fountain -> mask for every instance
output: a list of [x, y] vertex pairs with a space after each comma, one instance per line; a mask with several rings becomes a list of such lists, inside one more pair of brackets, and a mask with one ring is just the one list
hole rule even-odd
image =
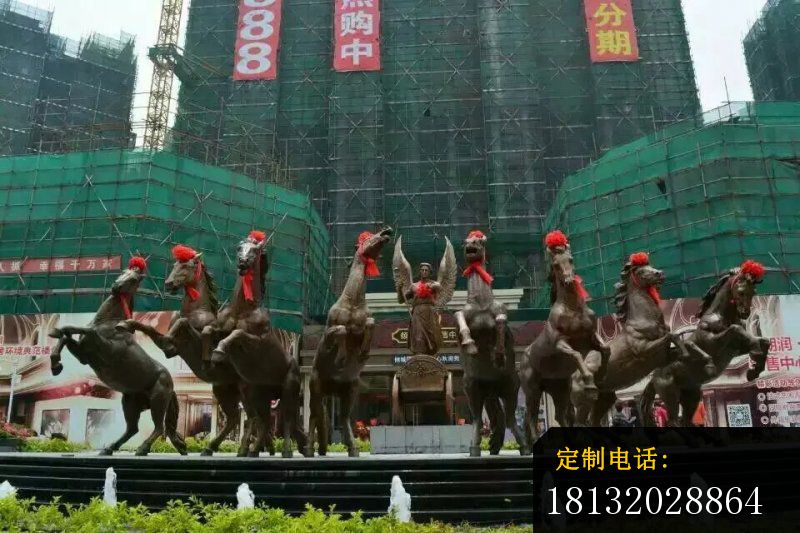
[[107, 468], [103, 492], [103, 500], [106, 505], [113, 507], [117, 506], [117, 500], [116, 485], [117, 477], [112, 467]]
[[238, 487], [237, 494], [237, 509], [251, 509], [255, 507], [254, 500], [254, 494], [249, 488], [248, 483], [243, 483]]
[[390, 495], [390, 505], [388, 511], [390, 514], [393, 510], [399, 522], [406, 523], [411, 521], [411, 497], [404, 488], [399, 476], [395, 475], [392, 479]]
[[16, 493], [16, 488], [11, 485], [8, 481], [3, 481], [0, 485], [0, 499], [11, 497], [15, 497]]

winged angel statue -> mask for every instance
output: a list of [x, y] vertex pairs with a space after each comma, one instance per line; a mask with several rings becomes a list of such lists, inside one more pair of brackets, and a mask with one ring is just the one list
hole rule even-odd
[[436, 281], [431, 281], [432, 269], [430, 263], [420, 263], [419, 268], [419, 282], [413, 282], [412, 268], [402, 252], [402, 237], [397, 237], [393, 259], [393, 275], [399, 303], [405, 303], [411, 307], [411, 317], [408, 340], [412, 355], [422, 354], [436, 356], [442, 345], [442, 333], [438, 309], [446, 305], [452, 297], [455, 290], [457, 268], [454, 250], [450, 240], [446, 238], [445, 251], [440, 263]]

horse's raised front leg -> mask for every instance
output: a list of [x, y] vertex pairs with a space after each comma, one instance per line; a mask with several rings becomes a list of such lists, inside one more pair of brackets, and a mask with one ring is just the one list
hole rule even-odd
[[458, 335], [461, 341], [461, 347], [467, 355], [473, 356], [478, 354], [478, 350], [474, 340], [472, 339], [470, 330], [467, 323], [463, 311], [456, 311], [455, 316], [458, 327]]
[[336, 356], [334, 362], [336, 366], [342, 366], [345, 364], [347, 357], [347, 327], [344, 325], [335, 325], [326, 329], [323, 340], [328, 350], [336, 349]]
[[360, 360], [364, 361], [369, 358], [370, 353], [371, 343], [374, 331], [375, 321], [373, 317], [368, 317], [366, 320], [364, 334], [360, 351]]
[[214, 335], [218, 331], [212, 325], [208, 325], [203, 328], [201, 333], [202, 341], [202, 358], [204, 365], [210, 363], [212, 355], [212, 349], [211, 347]]
[[600, 365], [595, 374], [595, 378], [598, 382], [605, 378], [607, 368], [611, 353], [610, 345], [603, 341], [599, 333], [596, 330], [592, 339], [594, 348], [600, 353], [601, 357]]
[[573, 348], [565, 338], [561, 338], [556, 342], [555, 347], [562, 356], [569, 357], [573, 359], [584, 383], [584, 386], [587, 391], [592, 390], [597, 390], [594, 379], [593, 373], [587, 365], [582, 354]]
[[[597, 387], [587, 387], [579, 371], [576, 371], [573, 375], [571, 381], [571, 402], [574, 408], [575, 414], [575, 426], [588, 426], [592, 408], [598, 397], [598, 391]], [[600, 352], [596, 350], [591, 350], [586, 357], [584, 363], [593, 376], [597, 376], [602, 363], [602, 356]]]
[[747, 371], [747, 379], [751, 381], [757, 378], [763, 371], [766, 365], [766, 360], [769, 352], [770, 340], [761, 336], [760, 322], [757, 321], [755, 325], [758, 335], [752, 335], [746, 328], [739, 324], [734, 324], [730, 326], [723, 331], [710, 337], [711, 342], [724, 342], [725, 339], [731, 339], [733, 344], [741, 346], [743, 350], [748, 350], [750, 358], [755, 366]]

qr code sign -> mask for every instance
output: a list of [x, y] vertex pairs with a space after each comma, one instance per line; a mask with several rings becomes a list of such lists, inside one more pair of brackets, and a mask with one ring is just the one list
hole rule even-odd
[[728, 427], [751, 427], [753, 426], [750, 406], [747, 404], [727, 404], [728, 423]]

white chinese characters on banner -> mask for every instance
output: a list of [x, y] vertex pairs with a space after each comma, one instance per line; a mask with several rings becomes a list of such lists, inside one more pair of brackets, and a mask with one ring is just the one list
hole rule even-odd
[[239, 6], [239, 20], [235, 48], [236, 52], [233, 79], [239, 81], [262, 80], [274, 80], [277, 76], [277, 60], [280, 29], [282, 0], [241, 0]]
[[336, 71], [344, 72], [353, 71], [371, 71], [380, 70], [380, 50], [379, 39], [380, 17], [378, 0], [335, 0], [335, 44], [334, 67]]

